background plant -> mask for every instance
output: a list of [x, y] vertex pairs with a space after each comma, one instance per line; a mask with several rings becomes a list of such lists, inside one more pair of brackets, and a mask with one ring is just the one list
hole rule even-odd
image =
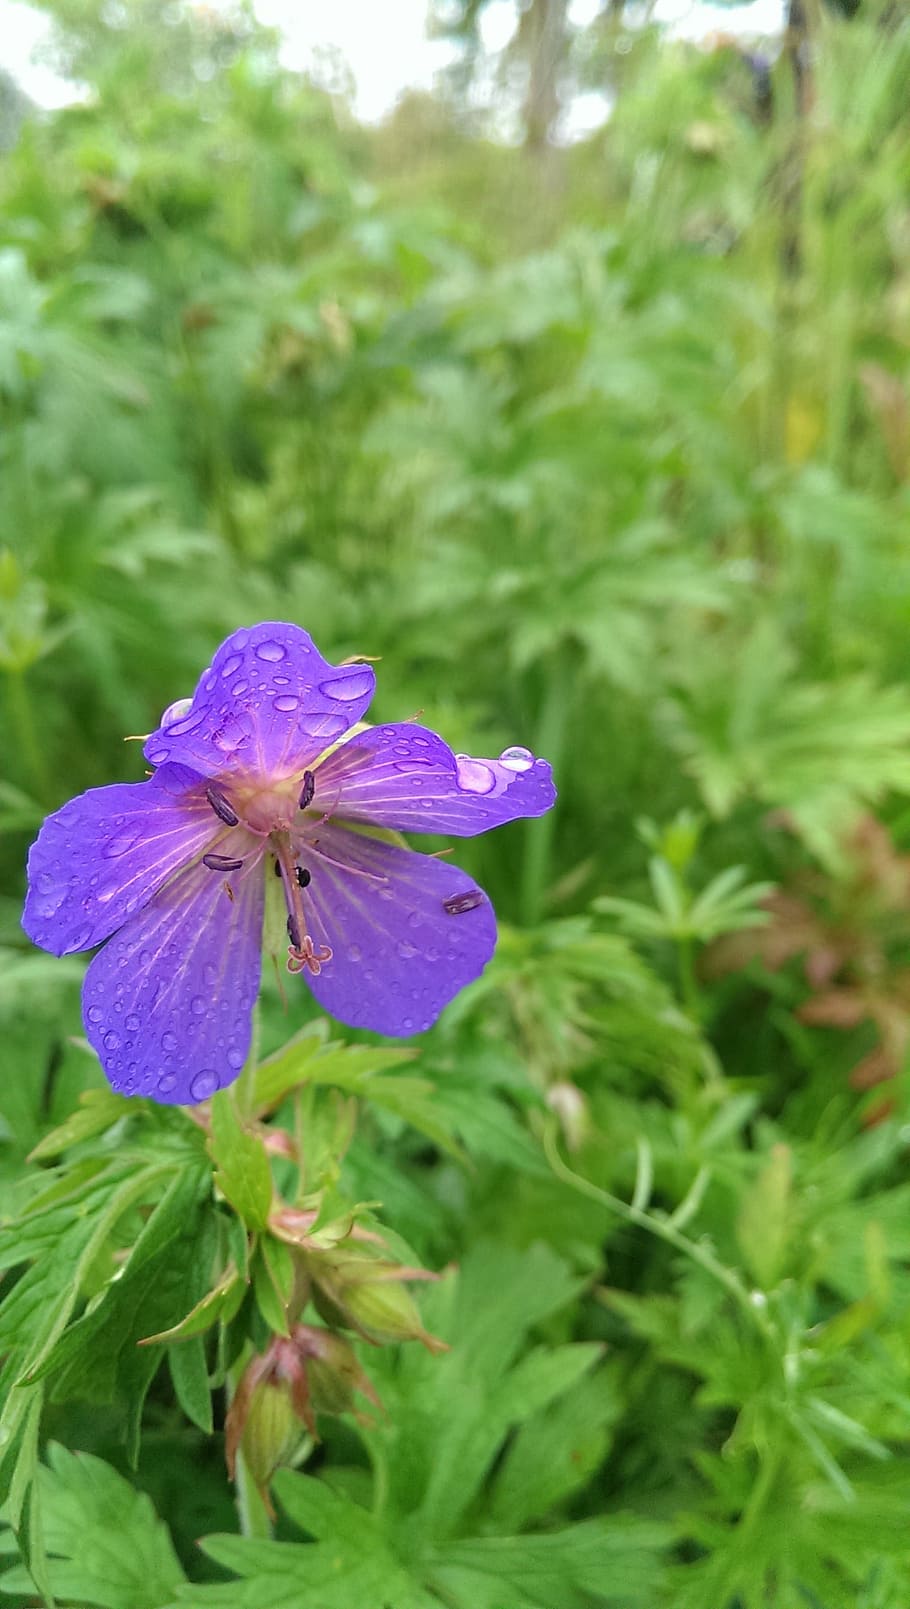
[[[246, 12], [53, 0], [61, 64], [88, 87], [82, 102], [51, 115], [25, 111], [2, 85], [0, 194], [0, 865], [0, 1213], [0, 1462], [10, 1600], [104, 1609], [279, 1602], [304, 1609], [792, 1609], [904, 1609], [908, 1594], [907, 972], [910, 224], [906, 200], [910, 32], [899, 7], [806, 8], [813, 33], [809, 93], [787, 49], [771, 68], [722, 43], [709, 53], [671, 45], [618, 13], [571, 37], [565, 72], [616, 97], [606, 128], [580, 145], [521, 149], [490, 141], [458, 89], [408, 100], [370, 131], [277, 62], [276, 43]], [[332, 655], [382, 655], [378, 719], [423, 718], [468, 752], [525, 742], [552, 760], [562, 792], [554, 814], [457, 847], [503, 918], [497, 960], [431, 1033], [403, 1049], [318, 1024], [303, 994], [263, 993], [258, 1070], [205, 1121], [111, 1096], [79, 1035], [80, 962], [30, 953], [18, 928], [24, 852], [43, 814], [83, 787], [142, 774], [136, 745], [232, 626], [269, 616], [299, 620]], [[237, 1503], [223, 1466], [223, 1419], [249, 1362], [300, 1326], [339, 1338], [329, 1370], [305, 1355], [312, 1425], [269, 1395], [248, 1451], [278, 1512], [274, 1529], [248, 1478]]]

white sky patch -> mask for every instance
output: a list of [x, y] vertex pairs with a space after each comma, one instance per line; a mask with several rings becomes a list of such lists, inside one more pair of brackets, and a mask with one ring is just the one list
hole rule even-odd
[[[427, 0], [314, 0], [253, 0], [259, 20], [282, 33], [281, 59], [289, 69], [311, 71], [321, 82], [336, 82], [345, 75], [337, 70], [341, 59], [347, 64], [354, 87], [355, 114], [369, 123], [381, 119], [408, 88], [432, 89], [435, 74], [453, 59], [453, 47], [444, 40], [426, 38]], [[46, 19], [21, 0], [0, 0], [0, 65], [13, 75], [27, 94], [40, 105], [52, 108], [76, 99], [77, 91], [48, 67], [32, 59], [50, 33]], [[782, 26], [784, 0], [752, 0], [747, 4], [725, 6], [697, 0], [659, 0], [655, 12], [674, 36], [697, 39], [718, 32], [749, 37], [778, 34]], [[506, 47], [515, 32], [516, 12], [512, 0], [491, 0], [482, 13], [481, 30], [484, 48], [492, 54]], [[594, 125], [605, 98], [584, 95], [573, 124], [579, 133]], [[597, 15], [599, 0], [571, 0], [569, 15], [572, 23], [582, 27]]]

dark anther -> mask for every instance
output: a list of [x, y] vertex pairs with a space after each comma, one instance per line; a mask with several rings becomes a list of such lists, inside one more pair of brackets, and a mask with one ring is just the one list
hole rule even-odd
[[294, 915], [289, 913], [287, 920], [287, 932], [291, 943], [295, 949], [299, 949], [301, 944], [301, 936], [298, 923]]
[[223, 794], [213, 786], [209, 786], [206, 790], [206, 797], [214, 812], [225, 825], [234, 826], [239, 823], [240, 818]]
[[311, 873], [307, 868], [300, 866], [296, 866], [296, 875], [298, 886], [302, 889], [306, 888], [309, 884], [311, 880]]
[[451, 896], [443, 900], [443, 907], [447, 914], [452, 915], [463, 914], [482, 905], [485, 896], [480, 889], [472, 889], [458, 895]]
[[226, 872], [238, 870], [243, 866], [243, 860], [212, 853], [202, 856], [202, 864], [211, 870]]
[[280, 877], [282, 875], [280, 862], [275, 858], [274, 865], [274, 873], [276, 877]]
[[299, 797], [298, 804], [298, 808], [302, 810], [307, 808], [313, 799], [315, 791], [315, 780], [314, 773], [308, 770], [303, 772], [303, 783]]

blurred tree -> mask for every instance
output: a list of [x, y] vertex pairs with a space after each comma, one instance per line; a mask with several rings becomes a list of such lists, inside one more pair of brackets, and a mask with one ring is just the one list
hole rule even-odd
[[[559, 87], [568, 70], [572, 29], [568, 17], [568, 0], [517, 0], [516, 25], [503, 54], [503, 65], [507, 74], [518, 66], [524, 85], [521, 114], [526, 148], [539, 152], [549, 143], [563, 102]], [[482, 53], [481, 17], [490, 0], [433, 0], [431, 7], [431, 27], [434, 32], [459, 44], [463, 54], [456, 72], [465, 88], [475, 77]]]
[[31, 108], [32, 104], [10, 73], [0, 67], [0, 151], [11, 150], [16, 141], [21, 123]]
[[186, 94], [223, 71], [253, 44], [264, 45], [273, 37], [256, 22], [247, 0], [234, 0], [214, 7], [199, 0], [36, 0], [53, 24], [51, 51], [55, 67], [66, 77], [95, 84], [126, 87], [134, 81], [153, 82], [162, 93]]

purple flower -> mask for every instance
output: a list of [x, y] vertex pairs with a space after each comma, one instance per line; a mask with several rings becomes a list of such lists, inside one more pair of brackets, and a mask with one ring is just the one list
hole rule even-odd
[[416, 853], [371, 832], [412, 830], [467, 836], [549, 809], [555, 797], [549, 765], [517, 747], [492, 760], [456, 756], [434, 732], [411, 723], [359, 728], [374, 691], [374, 672], [367, 664], [330, 665], [295, 624], [267, 623], [236, 631], [219, 649], [191, 699], [169, 707], [143, 749], [154, 771], [147, 781], [92, 789], [47, 818], [28, 857], [29, 886], [22, 924], [33, 942], [59, 955], [104, 945], [88, 968], [82, 992], [85, 1029], [114, 1089], [168, 1103], [199, 1102], [236, 1078], [249, 1052], [252, 1006], [258, 992], [266, 906], [278, 903], [289, 941], [287, 970], [303, 973], [321, 1006], [347, 1024], [401, 1037], [428, 1028], [457, 992], [480, 974], [495, 948], [496, 924], [489, 901], [465, 873], [447, 861]]

